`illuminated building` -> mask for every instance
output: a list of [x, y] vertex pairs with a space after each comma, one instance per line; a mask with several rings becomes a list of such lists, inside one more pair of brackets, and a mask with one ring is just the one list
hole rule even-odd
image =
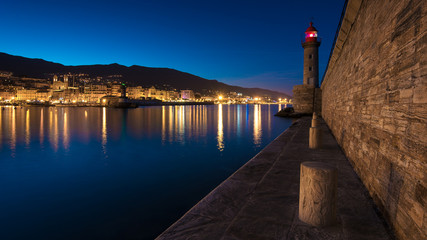
[[94, 85], [91, 84], [91, 85], [85, 87], [84, 89], [84, 93], [83, 100], [86, 102], [100, 102], [100, 100], [102, 97], [107, 95], [107, 86], [98, 84]]
[[11, 91], [0, 91], [0, 101], [8, 101], [12, 100], [16, 98], [16, 96], [15, 92]]
[[68, 84], [66, 81], [65, 83], [60, 81], [54, 81], [52, 84], [52, 89], [55, 90], [64, 90], [68, 88]]
[[120, 86], [122, 85], [119, 84], [115, 84], [111, 86], [111, 95], [113, 96], [117, 96], [118, 98], [121, 94]]
[[37, 94], [36, 96], [37, 89], [18, 89], [16, 95], [16, 100], [36, 100], [37, 98]]
[[36, 100], [41, 101], [48, 101], [50, 100], [52, 96], [52, 92], [51, 90], [47, 90], [39, 89], [38, 91], [37, 89], [36, 96]]
[[169, 99], [172, 100], [178, 100], [179, 98], [179, 93], [175, 91], [168, 91]]
[[181, 98], [184, 100], [194, 100], [195, 98], [194, 92], [191, 90], [181, 90]]
[[136, 86], [138, 87], [127, 87], [127, 96], [132, 99], [141, 99], [139, 98], [144, 97], [144, 89], [140, 86]]
[[169, 100], [169, 92], [164, 90], [158, 90], [157, 92], [156, 99], [161, 100]]
[[157, 93], [157, 89], [153, 86], [151, 87], [147, 89], [146, 88], [146, 92], [145, 94], [146, 98], [152, 99], [156, 99]]

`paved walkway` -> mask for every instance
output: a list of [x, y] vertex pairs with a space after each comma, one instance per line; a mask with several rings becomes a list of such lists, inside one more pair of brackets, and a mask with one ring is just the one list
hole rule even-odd
[[[225, 239], [311, 239], [352, 239], [356, 240], [367, 239], [393, 239], [392, 235], [387, 231], [383, 222], [376, 212], [368, 193], [341, 150], [324, 121], [321, 121], [323, 148], [319, 150], [312, 150], [308, 148], [308, 130], [311, 122], [311, 118], [306, 117], [300, 119], [257, 155], [204, 198], [180, 219], [156, 239]], [[298, 219], [299, 172], [300, 164], [305, 161], [318, 161], [325, 162], [335, 165], [338, 170], [338, 207], [337, 212], [338, 224], [332, 227], [318, 228], [307, 225]]]

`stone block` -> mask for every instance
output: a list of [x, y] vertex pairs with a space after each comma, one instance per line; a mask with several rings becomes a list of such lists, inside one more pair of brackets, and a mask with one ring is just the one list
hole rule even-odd
[[427, 209], [427, 188], [420, 183], [417, 183], [415, 189], [415, 199], [420, 203], [423, 208], [423, 209]]
[[404, 100], [408, 99], [412, 99], [413, 95], [413, 91], [414, 92], [412, 88], [408, 88], [410, 89], [401, 89], [400, 92], [400, 102], [402, 102]]
[[423, 145], [427, 145], [427, 126], [425, 122], [418, 121], [414, 120], [411, 120], [408, 127], [406, 132], [407, 136], [416, 141], [425, 144]]
[[421, 85], [423, 86], [418, 86], [414, 88], [413, 102], [416, 103], [427, 103], [427, 85]]
[[421, 228], [423, 224], [424, 215], [425, 213], [425, 209], [422, 205], [415, 201], [410, 197], [406, 199], [409, 203], [404, 209], [408, 209], [408, 214], [410, 218], [414, 221], [418, 228]]

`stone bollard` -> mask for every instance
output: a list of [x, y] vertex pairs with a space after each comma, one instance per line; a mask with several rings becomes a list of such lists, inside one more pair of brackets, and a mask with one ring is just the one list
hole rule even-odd
[[325, 163], [319, 162], [304, 162], [301, 164], [300, 177], [299, 213], [299, 219], [306, 223], [317, 227], [321, 227], [336, 224], [336, 213], [337, 177], [337, 169]]
[[317, 127], [319, 126], [318, 117], [315, 111], [313, 114], [311, 127]]
[[312, 125], [309, 131], [309, 148], [312, 149], [316, 149], [321, 147], [321, 132], [319, 126], [317, 114], [314, 112], [313, 114]]

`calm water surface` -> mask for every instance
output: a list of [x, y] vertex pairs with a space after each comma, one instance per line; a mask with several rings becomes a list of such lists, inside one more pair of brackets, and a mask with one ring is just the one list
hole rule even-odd
[[284, 105], [211, 105], [207, 106], [163, 106], [132, 109], [80, 108], [4, 107], [0, 114], [0, 239], [153, 239], [220, 183], [291, 125], [290, 120], [272, 116]]

